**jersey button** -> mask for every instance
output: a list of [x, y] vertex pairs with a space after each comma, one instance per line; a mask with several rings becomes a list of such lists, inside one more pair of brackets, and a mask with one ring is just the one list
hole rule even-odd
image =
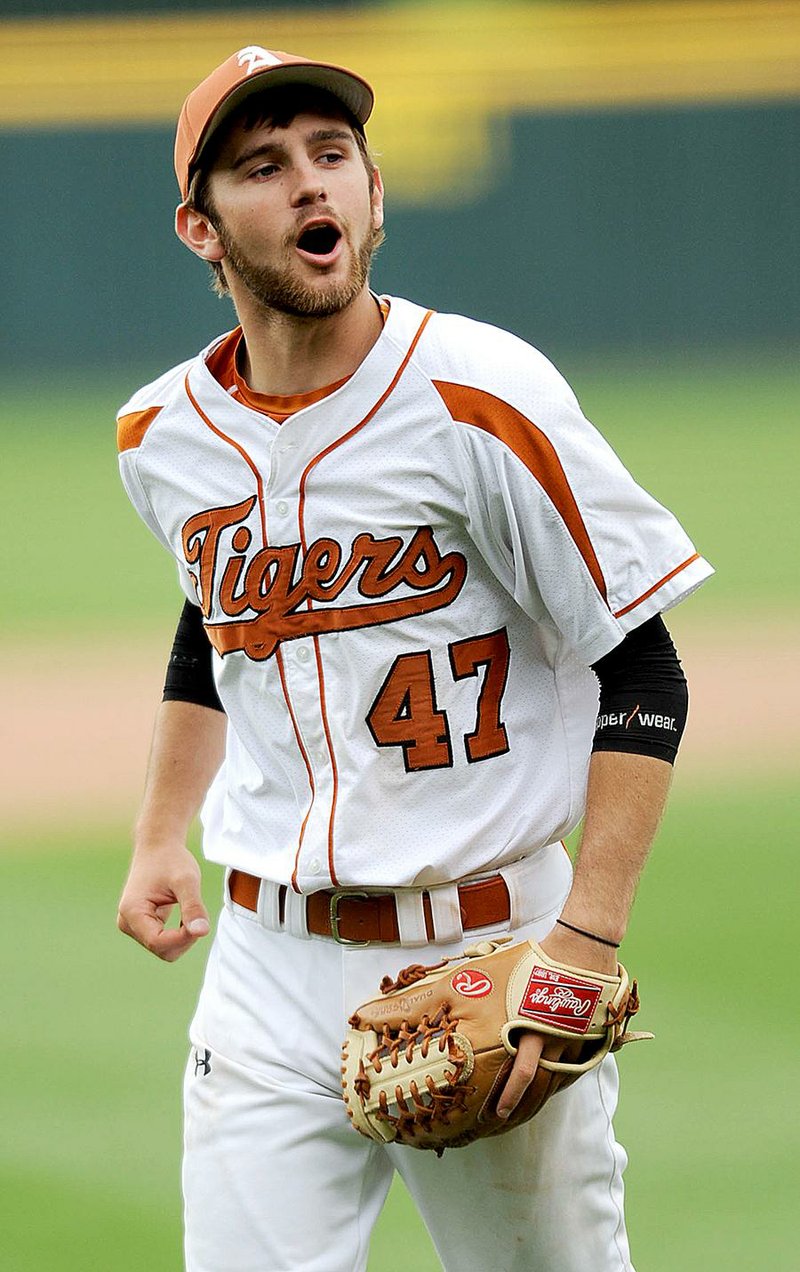
[[297, 650], [296, 656], [298, 661], [306, 664], [311, 656], [310, 650], [305, 646], [300, 646]]
[[308, 867], [310, 874], [317, 875], [321, 872], [322, 866], [320, 859], [315, 857], [310, 860]]
[[278, 500], [275, 506], [276, 513], [280, 516], [285, 516], [288, 512], [288, 506], [287, 502], [283, 500]]

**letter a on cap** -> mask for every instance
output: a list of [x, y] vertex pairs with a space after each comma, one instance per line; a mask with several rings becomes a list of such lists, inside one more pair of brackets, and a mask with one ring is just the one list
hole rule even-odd
[[282, 64], [280, 59], [262, 47], [253, 45], [241, 49], [236, 55], [238, 65], [244, 67], [247, 63], [247, 75], [268, 66]]

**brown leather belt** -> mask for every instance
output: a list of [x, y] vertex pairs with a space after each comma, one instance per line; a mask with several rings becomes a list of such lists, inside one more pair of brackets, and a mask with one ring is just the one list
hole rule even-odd
[[[342, 944], [399, 943], [399, 922], [393, 893], [360, 893], [356, 890], [328, 890], [311, 893], [306, 898], [307, 929], [310, 933], [331, 938]], [[457, 885], [462, 925], [465, 931], [501, 924], [510, 919], [510, 898], [506, 883], [500, 874], [482, 880]], [[229, 876], [229, 895], [235, 903], [252, 912], [257, 911], [261, 879], [234, 869]], [[435, 932], [429, 894], [423, 891], [422, 902], [428, 939], [434, 940]], [[285, 900], [286, 888], [281, 888], [281, 901]]]

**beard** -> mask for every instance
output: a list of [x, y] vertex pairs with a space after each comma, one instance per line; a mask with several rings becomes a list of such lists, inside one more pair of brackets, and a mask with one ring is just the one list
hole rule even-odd
[[310, 286], [294, 273], [292, 258], [296, 237], [288, 234], [282, 245], [286, 254], [286, 263], [282, 266], [265, 265], [251, 260], [230, 235], [224, 223], [218, 222], [216, 229], [226, 253], [225, 266], [238, 276], [261, 308], [300, 318], [321, 318], [333, 316], [348, 307], [363, 290], [368, 281], [372, 257], [383, 239], [383, 230], [369, 229], [360, 244], [354, 246], [347, 225], [342, 225], [342, 236], [350, 250], [350, 263], [347, 276], [324, 285]]

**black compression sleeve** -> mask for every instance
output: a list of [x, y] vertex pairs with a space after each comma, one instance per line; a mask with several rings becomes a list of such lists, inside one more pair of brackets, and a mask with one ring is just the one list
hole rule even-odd
[[204, 630], [200, 608], [186, 600], [181, 614], [167, 668], [162, 700], [190, 702], [220, 711], [225, 711], [218, 695], [212, 672], [212, 649]]
[[617, 751], [649, 755], [674, 763], [688, 712], [688, 688], [676, 651], [662, 618], [658, 614], [627, 635], [618, 646], [592, 666], [600, 684], [600, 702], [593, 747], [594, 751]]

